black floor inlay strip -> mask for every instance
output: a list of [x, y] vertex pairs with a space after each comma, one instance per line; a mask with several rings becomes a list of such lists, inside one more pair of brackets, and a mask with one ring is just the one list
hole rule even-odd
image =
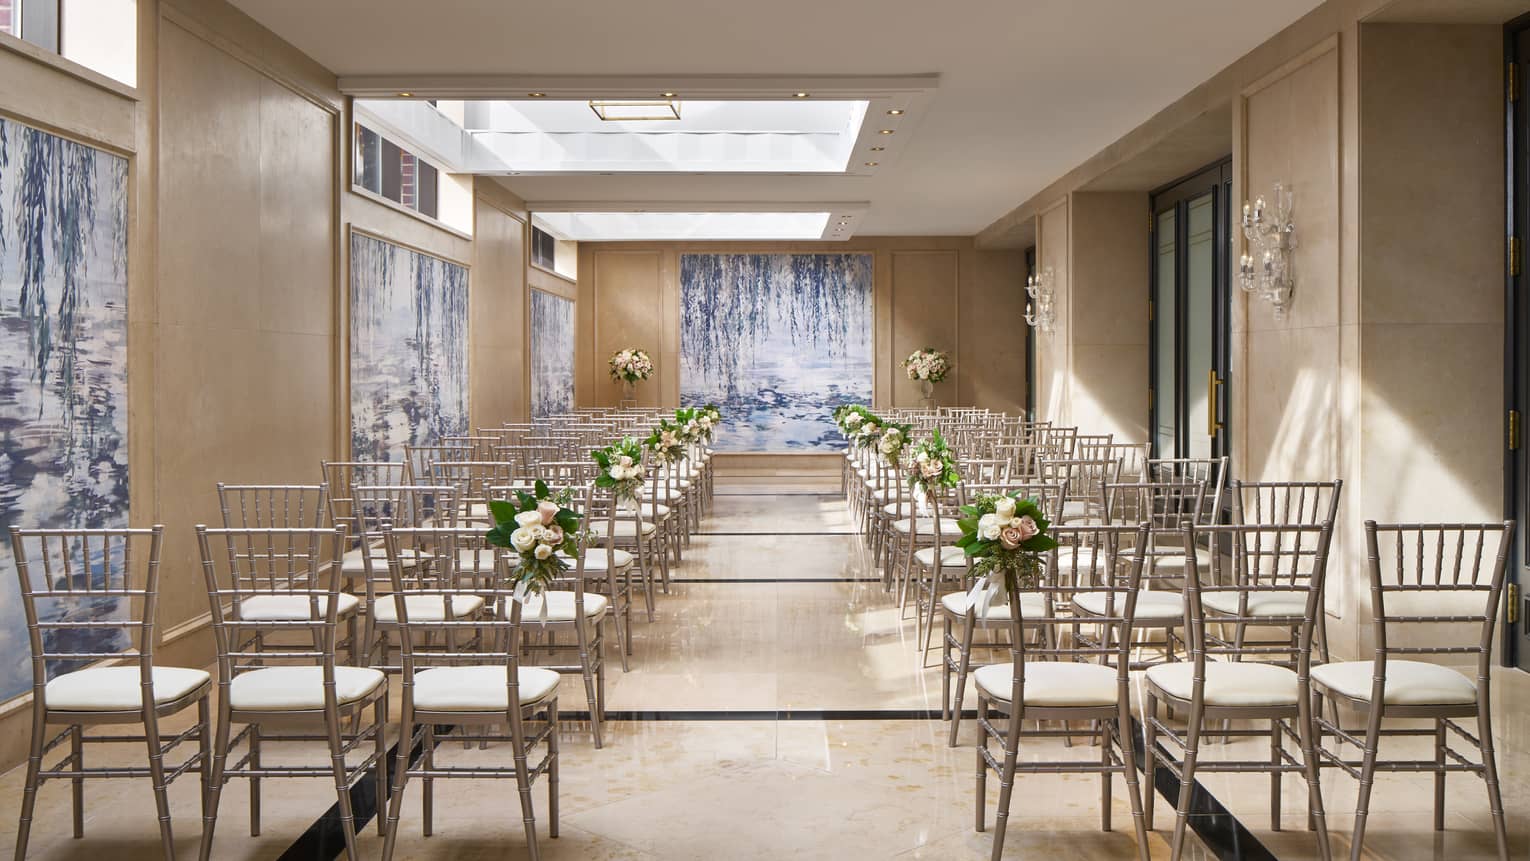
[[671, 584], [746, 584], [815, 583], [882, 583], [883, 579], [876, 577], [859, 577], [857, 578], [676, 578], [671, 580]]
[[853, 531], [797, 531], [793, 532], [779, 531], [739, 532], [695, 532], [694, 536], [705, 537], [754, 537], [787, 536], [799, 537], [804, 536], [829, 536], [852, 537], [861, 534]]

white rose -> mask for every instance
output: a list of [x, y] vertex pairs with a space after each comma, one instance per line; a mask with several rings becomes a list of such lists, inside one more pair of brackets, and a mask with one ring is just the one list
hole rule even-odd
[[927, 453], [923, 451], [919, 451], [915, 456], [915, 460], [921, 464], [928, 461], [929, 457]]
[[514, 531], [511, 536], [511, 542], [513, 547], [520, 552], [524, 552], [531, 549], [536, 542], [535, 535], [528, 529], [522, 528]]
[[1016, 502], [1012, 497], [1004, 496], [995, 501], [995, 514], [1000, 518], [1007, 520], [1014, 517], [1016, 509]]
[[519, 512], [514, 519], [518, 526], [525, 527], [541, 524], [542, 520], [541, 514], [535, 510]]
[[980, 538], [987, 541], [991, 541], [998, 540], [1002, 532], [1002, 528], [998, 522], [992, 522], [985, 526], [980, 525], [978, 531]]
[[978, 524], [979, 529], [982, 529], [992, 525], [996, 524], [998, 520], [997, 515], [991, 513], [987, 514], [983, 514], [980, 518]]
[[535, 558], [539, 560], [545, 560], [553, 556], [554, 548], [546, 544], [540, 544], [536, 546], [534, 553]]
[[622, 467], [630, 467], [634, 464], [633, 458], [624, 455], [620, 457], [618, 464]]

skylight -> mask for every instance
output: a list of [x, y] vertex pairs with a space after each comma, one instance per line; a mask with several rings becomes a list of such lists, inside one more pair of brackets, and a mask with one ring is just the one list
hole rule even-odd
[[870, 105], [866, 100], [714, 101], [676, 101], [680, 118], [668, 120], [643, 119], [626, 122], [600, 118], [589, 100], [536, 99], [520, 101], [467, 101], [463, 126], [500, 165], [482, 172], [543, 173], [695, 173], [718, 172], [759, 173], [842, 173], [848, 169]]
[[535, 214], [533, 223], [562, 239], [580, 241], [748, 240], [815, 240], [823, 238], [832, 213], [825, 212], [540, 212]]

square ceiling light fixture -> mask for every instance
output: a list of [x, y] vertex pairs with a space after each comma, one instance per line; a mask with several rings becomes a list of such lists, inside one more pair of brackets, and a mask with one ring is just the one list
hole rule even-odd
[[680, 102], [674, 98], [662, 100], [631, 101], [615, 100], [592, 100], [588, 102], [589, 106], [599, 119], [605, 122], [650, 121], [676, 121], [681, 119]]

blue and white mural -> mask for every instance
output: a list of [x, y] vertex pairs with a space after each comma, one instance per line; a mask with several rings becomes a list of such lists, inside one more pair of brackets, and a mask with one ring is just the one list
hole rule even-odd
[[574, 406], [574, 377], [575, 341], [574, 302], [544, 291], [532, 289], [530, 303], [531, 391], [532, 416], [540, 417], [571, 412]]
[[[15, 526], [38, 528], [123, 528], [129, 524], [127, 425], [127, 159], [0, 118], [0, 532]], [[0, 700], [24, 693], [31, 683], [30, 654], [9, 537], [0, 540]], [[124, 631], [102, 630], [86, 643], [75, 633], [69, 648], [114, 652], [130, 645]], [[69, 611], [110, 619], [115, 602], [104, 600]]]
[[832, 408], [844, 403], [870, 402], [873, 384], [873, 302], [872, 255], [862, 254], [683, 254], [680, 260], [681, 314], [680, 398], [686, 406], [717, 402], [726, 418], [718, 446], [725, 451], [795, 452], [840, 449], [844, 444], [832, 421]]
[[468, 308], [468, 272], [464, 267], [354, 231], [351, 240], [351, 424], [353, 460], [403, 460], [405, 444], [434, 445], [442, 436], [467, 434], [469, 425], [467, 348]]

